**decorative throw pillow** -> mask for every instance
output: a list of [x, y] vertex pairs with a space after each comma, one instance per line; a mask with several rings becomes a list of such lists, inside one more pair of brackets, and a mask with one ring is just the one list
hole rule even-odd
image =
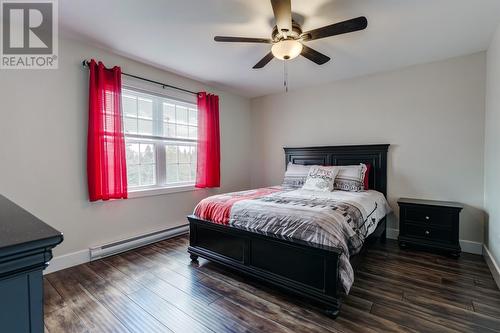
[[364, 190], [368, 190], [369, 188], [369, 175], [371, 168], [371, 164], [365, 164], [366, 166], [366, 170], [364, 180]]
[[334, 182], [334, 189], [339, 190], [357, 192], [363, 191], [365, 188], [364, 184], [367, 168], [365, 164], [358, 164], [360, 165], [341, 166], [337, 166], [338, 172]]
[[301, 188], [304, 184], [306, 180], [308, 173], [312, 166], [310, 165], [300, 165], [289, 162], [284, 176], [283, 187]]
[[334, 167], [312, 166], [310, 170], [306, 180], [302, 188], [307, 190], [324, 191], [324, 192], [333, 191], [335, 178], [338, 172], [338, 169]]

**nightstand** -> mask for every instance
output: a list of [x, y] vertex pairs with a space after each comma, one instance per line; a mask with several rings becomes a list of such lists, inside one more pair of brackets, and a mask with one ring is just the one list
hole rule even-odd
[[401, 247], [412, 245], [438, 250], [442, 252], [447, 252], [453, 256], [458, 257], [461, 252], [459, 241], [459, 216], [460, 212], [463, 208], [463, 204], [452, 202], [403, 198], [397, 200], [400, 208], [400, 226], [399, 243]]

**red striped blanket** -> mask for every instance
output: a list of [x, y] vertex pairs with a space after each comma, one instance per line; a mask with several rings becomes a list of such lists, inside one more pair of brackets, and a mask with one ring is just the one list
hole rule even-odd
[[203, 219], [222, 224], [228, 224], [230, 217], [231, 207], [237, 202], [244, 200], [256, 199], [282, 190], [280, 187], [270, 187], [268, 188], [264, 188], [223, 194], [212, 196], [202, 200], [195, 208], [195, 215]]

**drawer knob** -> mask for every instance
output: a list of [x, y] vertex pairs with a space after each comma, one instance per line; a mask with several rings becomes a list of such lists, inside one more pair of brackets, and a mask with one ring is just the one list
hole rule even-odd
[[429, 216], [425, 216], [426, 221], [427, 220], [430, 220], [430, 217]]
[[425, 235], [428, 235], [426, 236], [430, 235], [430, 231], [428, 230], [426, 230], [425, 233]]

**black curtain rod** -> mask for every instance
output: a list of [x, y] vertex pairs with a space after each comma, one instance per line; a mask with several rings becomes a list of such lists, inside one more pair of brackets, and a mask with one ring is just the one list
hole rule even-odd
[[[191, 94], [196, 95], [198, 95], [198, 93], [182, 88], [163, 83], [138, 76], [135, 75], [122, 72], [122, 76], [123, 75], [137, 79], [162, 86], [164, 89], [168, 87], [169, 88], [175, 89], [181, 91]], [[82, 64], [84, 68], [88, 68], [89, 67], [89, 63], [87, 60], [83, 60]]]

